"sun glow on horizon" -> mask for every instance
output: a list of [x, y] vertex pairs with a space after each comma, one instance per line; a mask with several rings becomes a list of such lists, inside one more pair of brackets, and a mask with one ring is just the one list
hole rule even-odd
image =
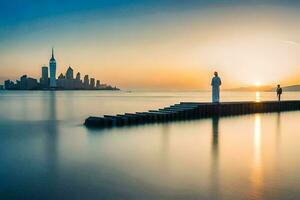
[[257, 87], [260, 87], [261, 86], [261, 82], [257, 81], [255, 83], [254, 81], [254, 85]]

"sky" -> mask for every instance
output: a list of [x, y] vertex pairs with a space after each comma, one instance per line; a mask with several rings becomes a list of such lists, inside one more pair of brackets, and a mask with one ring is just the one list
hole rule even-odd
[[259, 83], [263, 85], [275, 85], [279, 82], [283, 85], [300, 84], [300, 2], [295, 1], [249, 0], [240, 1], [236, 0], [165, 0], [158, 1], [148, 0], [93, 0], [86, 1], [72, 0], [0, 0], [0, 82], [6, 79], [16, 80], [23, 74], [37, 78], [41, 77], [41, 66], [48, 65], [51, 54], [51, 48], [54, 47], [57, 64], [57, 76], [71, 66], [75, 72], [80, 71], [82, 75], [87, 74], [104, 82], [126, 89], [208, 89], [213, 72], [218, 71], [222, 79], [224, 88], [242, 87]]

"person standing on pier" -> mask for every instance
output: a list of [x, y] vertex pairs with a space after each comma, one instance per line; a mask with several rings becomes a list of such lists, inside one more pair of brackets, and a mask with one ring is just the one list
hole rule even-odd
[[276, 89], [278, 100], [278, 101], [282, 101], [281, 100], [282, 89], [279, 84], [277, 86], [277, 91]]
[[215, 103], [219, 103], [220, 99], [219, 101], [220, 97], [220, 87], [222, 83], [220, 77], [218, 76], [218, 72], [214, 72], [214, 77], [213, 77], [211, 82], [212, 90], [212, 102]]

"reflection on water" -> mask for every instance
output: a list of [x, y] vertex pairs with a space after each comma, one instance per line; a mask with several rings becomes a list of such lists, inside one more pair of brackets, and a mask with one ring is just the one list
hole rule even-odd
[[254, 166], [260, 166], [261, 160], [261, 128], [261, 116], [259, 114], [255, 114], [255, 118], [254, 131]]
[[261, 92], [255, 92], [255, 101], [257, 102], [261, 102]]
[[219, 152], [219, 117], [213, 117], [212, 120], [212, 131], [213, 129], [212, 134], [212, 151], [213, 157], [217, 159]]
[[212, 140], [211, 155], [212, 159], [211, 166], [211, 199], [218, 199], [219, 197], [219, 154], [219, 117], [213, 117], [212, 120]]
[[262, 155], [261, 148], [262, 150], [261, 144], [262, 146], [261, 125], [261, 116], [258, 114], [255, 115], [254, 132], [254, 148], [253, 163], [252, 170], [251, 179], [253, 186], [253, 193], [252, 193], [256, 200], [257, 199], [262, 199], [263, 176], [262, 173]]
[[[1, 157], [0, 178], [0, 199], [167, 199], [202, 199], [206, 200], [217, 199], [300, 199], [300, 193], [298, 187], [300, 180], [299, 172], [300, 160], [297, 155], [300, 154], [300, 138], [298, 127], [300, 112], [288, 112], [250, 115], [196, 120], [122, 128], [109, 129], [98, 131], [86, 129], [82, 124], [83, 119], [91, 114], [98, 115], [142, 111], [159, 108], [182, 101], [206, 101], [210, 99], [209, 92], [202, 95], [195, 93], [147, 93], [73, 92], [22, 92], [0, 93], [0, 147]], [[255, 93], [222, 93], [223, 97], [228, 100], [235, 99], [254, 100]], [[257, 100], [271, 100], [277, 96], [272, 93], [259, 93]], [[285, 98], [300, 98], [300, 93], [285, 94]]]
[[281, 132], [281, 113], [279, 112], [277, 113], [276, 122], [276, 147], [277, 153], [281, 153], [279, 151], [280, 146]]
[[56, 94], [53, 90], [49, 95], [49, 101], [48, 105], [43, 106], [46, 108], [48, 107], [49, 119], [49, 123], [46, 123], [46, 129], [45, 140], [46, 153], [45, 158], [46, 156], [48, 170], [48, 174], [47, 176], [49, 177], [48, 182], [49, 191], [48, 195], [50, 195], [50, 198], [55, 198], [53, 195], [55, 190], [56, 180], [59, 176], [57, 172], [58, 166], [58, 135], [58, 124], [57, 119]]
[[169, 146], [170, 140], [170, 125], [168, 124], [164, 124], [162, 127], [162, 132], [161, 136], [162, 148], [161, 147], [162, 151], [161, 151], [163, 158], [163, 160], [166, 160], [168, 157]]

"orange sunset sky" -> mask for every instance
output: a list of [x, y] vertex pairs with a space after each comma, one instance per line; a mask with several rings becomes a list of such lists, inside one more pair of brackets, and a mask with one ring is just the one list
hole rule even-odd
[[9, 78], [14, 80], [25, 74], [38, 79], [41, 75], [41, 65], [48, 65], [52, 47], [54, 47], [57, 64], [57, 76], [66, 70], [69, 65], [73, 68], [75, 72], [80, 71], [82, 75], [87, 74], [104, 82], [126, 89], [208, 89], [213, 71], [218, 71], [226, 88], [248, 86], [258, 82], [264, 85], [274, 85], [279, 83], [283, 85], [300, 84], [300, 25], [298, 7], [292, 5], [265, 4], [261, 5], [249, 4], [221, 4], [179, 7], [152, 7], [147, 4], [128, 7], [118, 7], [105, 12], [95, 8], [32, 18], [18, 22], [7, 23], [1, 22], [0, 56], [1, 82]]

